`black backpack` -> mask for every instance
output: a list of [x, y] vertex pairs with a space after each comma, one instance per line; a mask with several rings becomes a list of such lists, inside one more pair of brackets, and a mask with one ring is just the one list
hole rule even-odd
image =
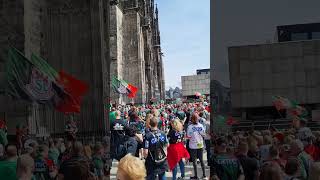
[[128, 139], [126, 135], [124, 134], [122, 134], [118, 140], [120, 141], [114, 143], [118, 144], [117, 145], [115, 151], [114, 158], [119, 161], [120, 161], [120, 159], [124, 157], [126, 154], [127, 156], [128, 146]]
[[167, 156], [166, 155], [163, 147], [163, 143], [160, 140], [160, 133], [155, 133], [157, 134], [152, 133], [153, 137], [157, 139], [157, 141], [154, 148], [153, 148], [149, 150], [149, 154], [151, 158], [152, 161], [157, 165], [161, 164], [167, 160]]

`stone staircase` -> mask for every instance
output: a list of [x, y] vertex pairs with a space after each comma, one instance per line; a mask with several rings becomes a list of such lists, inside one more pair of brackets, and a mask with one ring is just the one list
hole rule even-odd
[[[287, 129], [291, 127], [291, 121], [290, 119], [286, 119], [282, 118], [284, 119], [280, 119], [272, 120], [274, 119], [255, 120], [256, 121], [248, 120], [244, 120], [240, 121], [240, 123], [236, 125], [233, 125], [232, 128], [233, 131], [244, 131], [252, 129], [253, 126], [255, 130], [265, 130], [269, 128], [269, 123], [278, 130]], [[308, 121], [307, 126], [313, 131], [315, 131], [320, 130], [320, 122], [316, 121]]]

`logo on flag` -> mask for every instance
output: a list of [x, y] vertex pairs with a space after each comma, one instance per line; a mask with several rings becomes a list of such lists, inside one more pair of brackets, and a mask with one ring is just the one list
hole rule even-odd
[[39, 71], [35, 68], [33, 68], [32, 71], [30, 78], [30, 83], [26, 85], [26, 88], [28, 93], [33, 99], [44, 100], [50, 100], [54, 95], [54, 93], [52, 87], [52, 82], [47, 78], [49, 77], [45, 75]]

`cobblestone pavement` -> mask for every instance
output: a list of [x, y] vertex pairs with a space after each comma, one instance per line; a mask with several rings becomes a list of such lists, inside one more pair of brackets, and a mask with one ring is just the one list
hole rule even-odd
[[[190, 177], [194, 176], [193, 173], [193, 168], [192, 163], [187, 163], [185, 167], [185, 179], [190, 179]], [[111, 175], [110, 179], [114, 180], [116, 179], [116, 175], [118, 162], [113, 162], [112, 168], [111, 171]], [[202, 165], [198, 164], [198, 175], [200, 179], [202, 177], [202, 173], [201, 166]], [[168, 172], [167, 171], [166, 176], [168, 180], [172, 179], [172, 172]], [[206, 174], [207, 178], [205, 179], [208, 179], [210, 172], [210, 170], [208, 166], [206, 166]], [[207, 161], [206, 152], [204, 152], [204, 161], [205, 165], [207, 165]], [[179, 169], [178, 172], [177, 177], [179, 177], [181, 176], [180, 171]]]

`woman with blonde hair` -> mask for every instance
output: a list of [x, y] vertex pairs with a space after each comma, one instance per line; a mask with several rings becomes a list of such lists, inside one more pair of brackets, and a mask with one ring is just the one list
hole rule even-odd
[[145, 121], [146, 127], [145, 125], [146, 130], [149, 129], [150, 129], [150, 121], [153, 116], [152, 114], [147, 114], [146, 117]]
[[281, 169], [281, 168], [278, 164], [272, 163], [266, 163], [262, 168], [260, 175], [260, 180], [283, 180], [285, 178], [284, 174]]
[[24, 154], [19, 157], [17, 161], [17, 179], [20, 180], [28, 180], [32, 179], [33, 175], [34, 164], [34, 160], [30, 155], [26, 154]]
[[173, 180], [176, 180], [176, 177], [178, 169], [178, 164], [180, 167], [181, 177], [184, 178], [185, 174], [184, 159], [189, 159], [190, 157], [189, 153], [188, 152], [183, 143], [184, 134], [183, 130], [183, 126], [180, 120], [181, 119], [174, 119], [171, 123], [172, 128], [171, 129], [168, 134], [169, 144], [170, 144], [167, 150], [167, 159], [169, 166], [170, 170], [173, 171]]
[[309, 175], [309, 179], [307, 180], [320, 180], [320, 162], [315, 162], [311, 164]]
[[132, 154], [128, 154], [122, 158], [119, 163], [118, 167], [117, 176], [117, 180], [144, 180], [146, 176], [146, 170], [144, 162], [140, 159], [131, 155]]

